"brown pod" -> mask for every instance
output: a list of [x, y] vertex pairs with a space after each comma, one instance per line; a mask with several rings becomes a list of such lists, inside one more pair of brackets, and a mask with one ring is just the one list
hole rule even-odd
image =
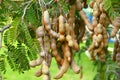
[[42, 69], [40, 68], [35, 74], [36, 77], [40, 77], [42, 74]]
[[97, 31], [99, 35], [100, 34], [103, 32], [103, 25], [99, 23], [97, 26], [97, 30], [98, 29]]
[[60, 34], [64, 34], [65, 32], [65, 28], [64, 19], [63, 15], [60, 15], [59, 18], [59, 32]]
[[98, 43], [102, 41], [103, 39], [103, 35], [102, 34], [98, 34], [97, 37], [97, 41]]
[[58, 53], [56, 49], [55, 51], [52, 51], [52, 54], [55, 58], [57, 63], [61, 65], [60, 66], [63, 64], [63, 60]]
[[96, 1], [93, 6], [93, 11], [99, 11], [98, 4], [97, 6]]
[[93, 30], [93, 26], [92, 25], [89, 21], [84, 11], [82, 10], [78, 12], [80, 13], [79, 14], [82, 18], [86, 24], [89, 30], [92, 31]]
[[105, 12], [104, 7], [104, 0], [102, 3], [101, 2], [99, 6], [101, 6], [99, 8], [101, 12]]
[[114, 27], [110, 35], [111, 37], [115, 37], [119, 29], [119, 28], [116, 27], [115, 29]]
[[62, 49], [64, 54], [64, 57], [66, 57], [70, 63], [71, 59], [71, 54], [70, 49], [67, 43], [64, 43], [64, 45], [62, 45]]
[[44, 74], [48, 74], [49, 73], [49, 69], [47, 64], [44, 60], [42, 63], [42, 73]]
[[76, 40], [74, 40], [74, 42], [73, 49], [77, 51], [79, 51], [79, 46]]
[[41, 37], [45, 36], [44, 35], [44, 30], [43, 26], [41, 26], [36, 29], [36, 34], [38, 38]]
[[80, 68], [76, 63], [74, 59], [72, 57], [71, 66], [71, 67], [75, 74], [76, 72], [76, 74], [80, 73]]
[[93, 6], [95, 2], [93, 1], [91, 1], [90, 4], [90, 8], [93, 8]]
[[44, 74], [43, 76], [43, 80], [50, 80], [50, 76], [48, 74]]
[[96, 54], [100, 53], [103, 49], [104, 45], [102, 41], [101, 44], [100, 44], [98, 49], [95, 49], [95, 54]]
[[98, 23], [97, 18], [93, 16], [92, 22], [93, 20], [92, 25], [94, 28], [96, 27]]
[[105, 24], [105, 22], [106, 14], [104, 13], [103, 12], [100, 16], [99, 24], [100, 23], [101, 24]]
[[65, 41], [65, 36], [62, 34], [60, 34], [59, 39], [61, 41]]
[[82, 10], [82, 2], [81, 4], [80, 0], [76, 0], [76, 8], [78, 11]]
[[36, 60], [32, 60], [34, 61], [30, 61], [29, 64], [30, 67], [34, 67], [37, 66]]
[[50, 67], [52, 59], [52, 57], [51, 53], [48, 53], [46, 61], [47, 61], [48, 65], [48, 67]]
[[60, 79], [68, 69], [69, 67], [69, 63], [67, 59], [68, 58], [64, 58], [63, 64], [59, 71], [55, 76], [54, 79]]
[[94, 11], [93, 14], [93, 16], [98, 17], [100, 13], [98, 11]]
[[55, 39], [51, 39], [51, 48], [53, 51], [56, 50], [56, 40]]
[[73, 41], [71, 35], [67, 35], [66, 38], [67, 42], [68, 40], [68, 44], [71, 48], [73, 45]]
[[43, 60], [43, 59], [40, 55], [38, 59], [36, 59], [37, 66], [41, 64]]

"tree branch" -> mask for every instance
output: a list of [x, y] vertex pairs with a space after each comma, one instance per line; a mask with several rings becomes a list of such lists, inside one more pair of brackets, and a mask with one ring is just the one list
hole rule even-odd
[[26, 13], [27, 9], [31, 3], [32, 1], [33, 0], [29, 1], [28, 2], [24, 9], [22, 17], [22, 24], [24, 21], [24, 17]]
[[11, 26], [11, 24], [7, 24], [9, 25], [3, 26], [4, 27], [0, 30], [0, 34], [1, 33], [5, 32], [3, 31], [7, 29]]

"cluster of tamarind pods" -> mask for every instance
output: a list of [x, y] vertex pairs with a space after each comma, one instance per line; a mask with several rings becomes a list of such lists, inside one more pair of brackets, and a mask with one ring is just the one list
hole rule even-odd
[[[77, 74], [80, 73], [80, 66], [77, 65], [74, 59], [74, 55], [73, 51], [78, 51], [79, 49], [79, 43], [82, 39], [84, 35], [86, 28], [85, 30], [85, 25], [86, 25], [88, 29], [92, 32], [91, 36], [92, 40], [92, 44], [89, 48], [88, 51], [90, 52], [91, 58], [93, 61], [96, 57], [97, 56], [102, 61], [106, 60], [105, 59], [104, 57], [106, 53], [105, 49], [108, 45], [108, 35], [106, 29], [107, 26], [111, 23], [115, 26], [113, 30], [114, 30], [114, 32], [111, 33], [111, 37], [114, 37], [116, 34], [120, 27], [119, 24], [120, 21], [119, 18], [113, 21], [110, 20], [105, 11], [103, 7], [104, 5], [104, 0], [93, 0], [90, 5], [91, 8], [93, 8], [93, 16], [92, 25], [89, 21], [85, 13], [82, 9], [87, 7], [86, 0], [82, 0], [84, 1], [82, 2], [79, 0], [66, 0], [66, 1], [70, 6], [70, 8], [67, 14], [64, 14], [62, 10], [62, 7], [59, 1], [60, 0], [54, 0], [58, 3], [60, 10], [60, 14], [59, 15], [55, 13], [51, 20], [50, 18], [49, 11], [48, 9], [45, 9], [42, 15], [42, 26], [39, 26], [36, 30], [36, 35], [39, 42], [41, 49], [41, 53], [40, 51], [38, 59], [32, 61], [31, 60], [29, 64], [32, 68], [33, 67], [40, 65], [41, 65], [41, 67], [35, 74], [35, 76], [39, 77], [39, 76], [43, 75], [43, 80], [50, 80], [50, 75], [49, 66], [50, 68], [52, 58], [54, 57], [57, 63], [59, 69], [60, 69], [58, 73], [55, 75], [54, 79], [59, 79], [63, 76], [66, 71], [67, 73], [68, 68], [71, 67], [73, 71]], [[78, 11], [81, 18], [76, 17], [75, 14], [76, 11]], [[115, 28], [116, 26], [117, 28], [117, 29]], [[115, 30], [116, 30], [117, 30], [116, 33]]]
[[[96, 57], [98, 58], [102, 61], [105, 61], [105, 54], [109, 53], [106, 51], [106, 49], [108, 46], [108, 42], [109, 38], [114, 37], [115, 37], [120, 27], [120, 18], [116, 18], [115, 20], [111, 20], [110, 18], [104, 9], [104, 0], [94, 0], [90, 3], [90, 7], [93, 9], [93, 13], [92, 24], [93, 30], [91, 35], [92, 39], [92, 44], [89, 48], [88, 51], [90, 52], [91, 58], [93, 61]], [[108, 24], [112, 24], [114, 28], [112, 30], [110, 36], [108, 34], [106, 30], [107, 30], [106, 28], [110, 25]]]

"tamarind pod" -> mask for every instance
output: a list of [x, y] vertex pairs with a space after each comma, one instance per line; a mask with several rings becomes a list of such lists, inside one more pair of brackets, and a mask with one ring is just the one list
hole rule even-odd
[[99, 44], [97, 41], [97, 37], [94, 33], [93, 38], [93, 43], [96, 48], [97, 46], [98, 48]]
[[52, 30], [51, 29], [48, 33], [54, 37], [57, 38], [60, 36], [58, 33]]
[[48, 74], [44, 74], [43, 76], [43, 80], [50, 80], [50, 76]]
[[35, 74], [36, 77], [40, 77], [42, 74], [42, 68], [40, 68]]
[[64, 41], [65, 40], [65, 36], [62, 34], [60, 34], [59, 39], [60, 41]]
[[66, 34], [69, 35], [70, 35], [70, 26], [68, 22], [66, 22], [65, 25]]
[[71, 60], [71, 54], [70, 49], [68, 45], [69, 44], [64, 43], [66, 44], [62, 45], [62, 49], [65, 57], [67, 58], [70, 63]]
[[73, 49], [77, 51], [79, 50], [79, 46], [76, 39], [75, 41], [74, 39], [74, 42]]
[[29, 66], [31, 67], [35, 67], [37, 65], [36, 60], [33, 60], [29, 62]]
[[41, 49], [40, 56], [43, 57], [45, 56], [46, 52], [44, 48], [44, 43], [43, 45], [44, 42], [42, 37], [38, 38], [38, 39]]
[[76, 74], [80, 73], [80, 68], [76, 63], [74, 59], [72, 57], [71, 63], [71, 67], [75, 74], [76, 72]]
[[104, 2], [105, 1], [101, 2], [99, 6], [101, 6], [99, 8], [101, 12], [105, 12], [104, 7]]
[[80, 11], [81, 9], [82, 11], [82, 2], [81, 4], [80, 0], [76, 0], [76, 10]]
[[78, 12], [80, 13], [79, 14], [82, 18], [90, 31], [94, 30], [93, 29], [93, 27], [89, 21], [84, 11], [82, 10]]
[[108, 37], [107, 32], [103, 26], [103, 39], [104, 47], [108, 46]]
[[45, 57], [45, 56], [47, 52], [46, 51], [42, 51], [39, 53], [41, 57]]
[[63, 60], [62, 59], [58, 54], [58, 52], [56, 46], [56, 41], [53, 37], [53, 39], [51, 39], [51, 44], [52, 54], [55, 58], [58, 64], [59, 63], [61, 66], [63, 64]]
[[119, 29], [119, 28], [116, 27], [115, 29], [114, 27], [110, 35], [111, 37], [115, 37]]
[[[99, 7], [96, 2], [95, 2], [93, 6], [93, 11], [99, 11]], [[96, 15], [95, 17], [97, 17]]]
[[97, 26], [98, 22], [96, 17], [94, 16], [93, 15], [92, 22], [92, 26], [95, 28]]
[[32, 67], [33, 67], [37, 66], [41, 64], [43, 60], [43, 58], [41, 56], [37, 59], [29, 62], [29, 66]]
[[59, 18], [59, 32], [60, 34], [64, 34], [65, 32], [65, 31], [64, 19], [63, 15], [60, 15]]
[[56, 41], [53, 37], [51, 40], [51, 48], [53, 51], [56, 50]]
[[44, 45], [43, 44], [44, 42], [42, 37], [39, 37], [38, 39], [41, 49], [41, 51], [44, 51]]
[[67, 58], [64, 58], [63, 64], [60, 69], [58, 73], [55, 75], [54, 79], [60, 79], [68, 69], [69, 67], [69, 63]]
[[103, 39], [103, 35], [102, 34], [98, 34], [96, 42], [97, 41], [99, 44]]
[[36, 66], [40, 65], [42, 63], [43, 59], [44, 58], [40, 56], [37, 60], [36, 58], [36, 63], [37, 65]]
[[95, 49], [95, 54], [97, 54], [101, 52], [104, 46], [103, 42], [102, 41], [98, 49]]
[[52, 54], [55, 58], [58, 64], [60, 64], [60, 67], [63, 63], [63, 60], [58, 54], [57, 50], [53, 51], [52, 50]]
[[104, 26], [103, 25], [99, 23], [99, 25], [98, 23], [95, 31], [96, 32], [99, 34], [101, 34], [103, 32], [103, 28]]
[[66, 37], [66, 39], [68, 42], [68, 46], [72, 47], [74, 44], [73, 43], [72, 36], [68, 34]]
[[51, 29], [50, 18], [49, 19], [49, 14], [48, 10], [45, 10], [43, 14], [43, 23], [45, 26], [46, 31], [48, 31], [48, 33], [54, 37], [58, 37], [59, 36], [56, 32]]
[[44, 35], [44, 31], [43, 26], [39, 26], [36, 30], [36, 34], [38, 38], [41, 37], [45, 36]]
[[49, 69], [47, 64], [46, 61], [43, 61], [42, 64], [42, 73], [44, 74], [48, 74], [49, 73]]
[[105, 20], [106, 16], [107, 17], [105, 13], [102, 13], [100, 16], [99, 23], [101, 24], [105, 24], [106, 21]]
[[47, 60], [46, 60], [48, 64], [48, 67], [50, 67], [52, 59], [52, 55], [49, 53], [48, 52]]
[[93, 16], [97, 17], [101, 14], [97, 11], [94, 11], [93, 14]]
[[[50, 25], [50, 19], [48, 10], [45, 10], [43, 14], [43, 17], [44, 25], [47, 26]], [[49, 26], [49, 27], [50, 27], [51, 26]], [[49, 30], [48, 29], [48, 31], [49, 31]]]
[[50, 38], [47, 34], [45, 37], [44, 35], [44, 50], [47, 52], [45, 53], [49, 52], [50, 48]]

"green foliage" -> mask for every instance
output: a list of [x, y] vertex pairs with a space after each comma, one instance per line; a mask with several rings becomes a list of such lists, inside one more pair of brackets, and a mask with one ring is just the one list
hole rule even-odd
[[8, 51], [6, 53], [8, 62], [11, 68], [12, 70], [13, 68], [13, 72], [14, 71], [18, 70], [20, 72], [24, 72], [25, 70], [29, 70], [30, 66], [29, 68], [29, 62], [26, 56], [27, 52], [25, 49], [25, 46], [20, 45], [22, 44], [17, 44], [17, 46], [16, 46], [9, 44], [8, 47]]
[[111, 54], [110, 54], [106, 56], [106, 61], [104, 62], [102, 62], [99, 60], [94, 61], [94, 65], [96, 66], [97, 73], [94, 78], [94, 80], [120, 80], [120, 75], [119, 71], [120, 73], [120, 68], [116, 63], [112, 61]]
[[108, 15], [113, 18], [120, 16], [120, 1], [118, 0], [105, 0], [105, 3], [104, 8], [106, 12], [107, 10]]
[[38, 27], [39, 20], [38, 20], [36, 15], [39, 15], [34, 11], [36, 10], [33, 5], [31, 6], [30, 7], [27, 11], [26, 13], [25, 20], [33, 25], [34, 25], [35, 28]]
[[5, 66], [6, 68], [5, 63], [5, 55], [1, 54], [0, 57], [0, 73], [1, 75], [3, 71], [4, 74], [6, 71], [6, 70]]

